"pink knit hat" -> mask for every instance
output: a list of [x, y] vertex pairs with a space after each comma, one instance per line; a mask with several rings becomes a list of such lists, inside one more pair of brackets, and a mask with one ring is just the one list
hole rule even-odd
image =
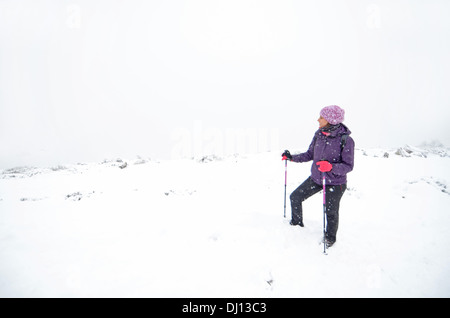
[[336, 125], [343, 122], [344, 120], [345, 111], [343, 109], [336, 105], [330, 105], [332, 106], [327, 106], [323, 108], [320, 112], [320, 116], [321, 116], [328, 122], [333, 125]]

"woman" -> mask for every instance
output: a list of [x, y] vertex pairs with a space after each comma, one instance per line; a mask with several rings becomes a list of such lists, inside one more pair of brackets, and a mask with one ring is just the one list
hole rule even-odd
[[331, 105], [323, 108], [320, 112], [319, 123], [319, 128], [316, 132], [307, 152], [295, 155], [291, 155], [287, 149], [282, 155], [284, 159], [296, 162], [307, 162], [313, 160], [311, 171], [311, 176], [298, 187], [290, 196], [292, 212], [292, 218], [289, 224], [294, 225], [304, 226], [303, 221], [302, 202], [314, 194], [318, 193], [323, 188], [322, 183], [322, 177], [324, 172], [326, 180], [326, 209], [327, 223], [325, 241], [327, 247], [331, 247], [336, 241], [336, 236], [338, 228], [339, 214], [339, 206], [341, 198], [346, 189], [347, 179], [346, 174], [353, 170], [354, 162], [354, 140], [348, 136], [352, 133], [343, 123], [345, 111], [336, 105]]

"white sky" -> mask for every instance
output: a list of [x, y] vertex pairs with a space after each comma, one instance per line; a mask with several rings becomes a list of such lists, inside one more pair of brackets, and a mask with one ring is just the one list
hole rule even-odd
[[[450, 137], [447, 128], [450, 105], [450, 18], [450, 0], [347, 0], [271, 0], [159, 0], [152, 1], [122, 0], [36, 1], [0, 0], [0, 169], [20, 165], [47, 165], [83, 161], [98, 161], [106, 158], [148, 156], [159, 159], [213, 152], [217, 153], [292, 149], [305, 150], [317, 128], [317, 116], [322, 107], [336, 103], [346, 110], [346, 123], [352, 131], [357, 147], [394, 147], [438, 139], [449, 147]], [[245, 136], [256, 135], [255, 143], [233, 148], [233, 135], [246, 128]]]

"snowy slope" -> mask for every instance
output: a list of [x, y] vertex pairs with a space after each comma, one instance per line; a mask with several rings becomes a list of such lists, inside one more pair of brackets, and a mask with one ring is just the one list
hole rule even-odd
[[[140, 159], [60, 166], [47, 169], [24, 167], [0, 171], [0, 297], [450, 297], [449, 205], [450, 157], [447, 148], [404, 148], [392, 150], [373, 149], [356, 151], [355, 169], [349, 176], [348, 190], [341, 201], [340, 224], [337, 243], [324, 256], [319, 242], [322, 234], [322, 215], [321, 194], [316, 195], [304, 203], [304, 228], [288, 226], [289, 218], [283, 219], [284, 165], [278, 152], [221, 158], [207, 157], [201, 159], [157, 161]], [[292, 192], [309, 174], [310, 164], [288, 163], [288, 193]]]

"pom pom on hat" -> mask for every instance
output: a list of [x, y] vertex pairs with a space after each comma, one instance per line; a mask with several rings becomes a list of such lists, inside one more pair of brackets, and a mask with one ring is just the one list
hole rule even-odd
[[336, 125], [343, 122], [344, 120], [345, 111], [343, 109], [336, 105], [330, 105], [332, 106], [327, 106], [323, 108], [320, 112], [320, 116], [321, 116], [328, 122], [333, 125]]

